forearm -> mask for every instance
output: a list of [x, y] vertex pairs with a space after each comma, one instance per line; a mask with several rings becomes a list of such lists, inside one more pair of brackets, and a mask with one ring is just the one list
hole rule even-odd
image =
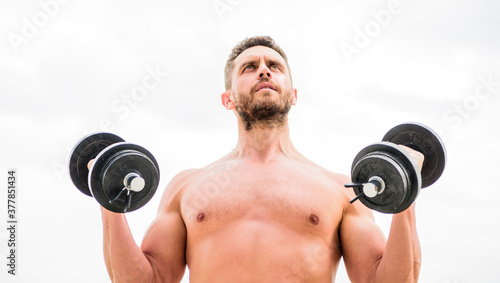
[[101, 207], [103, 224], [103, 245], [105, 261], [108, 272], [112, 282], [152, 282], [153, 276], [153, 270], [151, 264], [133, 238], [124, 214], [113, 213]]
[[415, 209], [415, 204], [404, 211], [393, 216], [390, 232], [385, 251], [376, 271], [375, 282], [417, 282], [420, 270], [421, 258], [421, 251], [416, 228]]

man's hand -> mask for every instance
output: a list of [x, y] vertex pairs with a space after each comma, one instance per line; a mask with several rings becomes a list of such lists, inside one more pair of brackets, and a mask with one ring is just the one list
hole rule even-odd
[[92, 159], [88, 162], [87, 166], [90, 171], [90, 169], [91, 167], [95, 160], [96, 159]]
[[402, 145], [397, 145], [400, 147], [407, 153], [409, 154], [412, 159], [416, 162], [420, 169], [421, 172], [423, 164], [425, 158], [423, 154], [406, 146]]

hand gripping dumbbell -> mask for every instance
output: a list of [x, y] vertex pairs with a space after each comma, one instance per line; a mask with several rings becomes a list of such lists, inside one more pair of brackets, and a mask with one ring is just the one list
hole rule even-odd
[[[69, 168], [70, 176], [75, 186], [83, 193], [94, 198], [105, 208], [111, 211], [121, 213], [133, 211], [143, 206], [153, 197], [159, 184], [159, 169], [158, 164], [153, 155], [141, 146], [126, 142], [120, 137], [110, 133], [96, 133], [85, 137], [76, 144], [70, 155]], [[95, 159], [89, 170], [87, 166], [91, 159]]]
[[[383, 137], [382, 141], [368, 146], [363, 149], [356, 155], [351, 168], [351, 183], [345, 184], [345, 187], [352, 187], [356, 195], [351, 203], [358, 199], [366, 206], [377, 211], [385, 213], [398, 213], [408, 208], [416, 199], [421, 187], [427, 187], [434, 183], [443, 173], [446, 161], [446, 152], [444, 144], [437, 134], [425, 125], [414, 123], [400, 124], [393, 128]], [[397, 145], [404, 145], [423, 154], [424, 160], [421, 172], [418, 166], [408, 154]]]

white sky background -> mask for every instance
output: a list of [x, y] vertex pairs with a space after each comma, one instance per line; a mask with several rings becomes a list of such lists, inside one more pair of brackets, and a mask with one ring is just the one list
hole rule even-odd
[[[236, 143], [236, 119], [220, 105], [220, 95], [223, 91], [223, 68], [231, 48], [246, 36], [271, 35], [288, 55], [299, 102], [292, 108], [289, 121], [292, 141], [303, 154], [331, 171], [349, 174], [352, 159], [361, 148], [380, 139], [393, 126], [406, 121], [422, 122], [441, 132], [448, 149], [448, 164], [443, 177], [433, 186], [422, 191], [417, 201], [418, 230], [423, 254], [421, 282], [500, 282], [499, 215], [498, 152], [500, 91], [500, 34], [499, 1], [392, 1], [398, 7], [382, 25], [375, 24], [378, 11], [386, 10], [391, 1], [252, 1], [236, 0], [174, 1], [39, 1], [0, 1], [0, 176], [0, 221], [6, 224], [7, 170], [13, 168], [18, 170], [18, 277], [7, 275], [6, 261], [7, 249], [5, 228], [0, 229], [0, 282], [109, 282], [102, 254], [102, 229], [98, 204], [75, 189], [67, 173], [68, 152], [79, 139], [89, 132], [109, 130], [154, 152], [161, 168], [160, 190], [145, 207], [126, 216], [137, 244], [154, 218], [163, 189], [174, 175], [184, 169], [204, 166], [230, 151]], [[134, 91], [143, 84], [151, 69], [160, 71], [157, 84], [141, 96]], [[392, 216], [376, 213], [377, 221], [387, 236]], [[358, 31], [367, 28], [370, 33], [369, 41], [360, 42]], [[342, 263], [336, 281], [349, 282]], [[358, 49], [349, 56], [341, 50], [344, 43]], [[218, 11], [213, 4], [226, 5], [227, 11]], [[490, 81], [487, 88], [481, 81]]]

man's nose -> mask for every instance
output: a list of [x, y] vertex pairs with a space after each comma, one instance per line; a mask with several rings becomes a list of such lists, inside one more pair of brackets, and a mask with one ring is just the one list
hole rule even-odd
[[262, 78], [267, 76], [267, 78], [271, 78], [271, 73], [269, 69], [266, 65], [262, 64], [259, 69], [259, 77]]

